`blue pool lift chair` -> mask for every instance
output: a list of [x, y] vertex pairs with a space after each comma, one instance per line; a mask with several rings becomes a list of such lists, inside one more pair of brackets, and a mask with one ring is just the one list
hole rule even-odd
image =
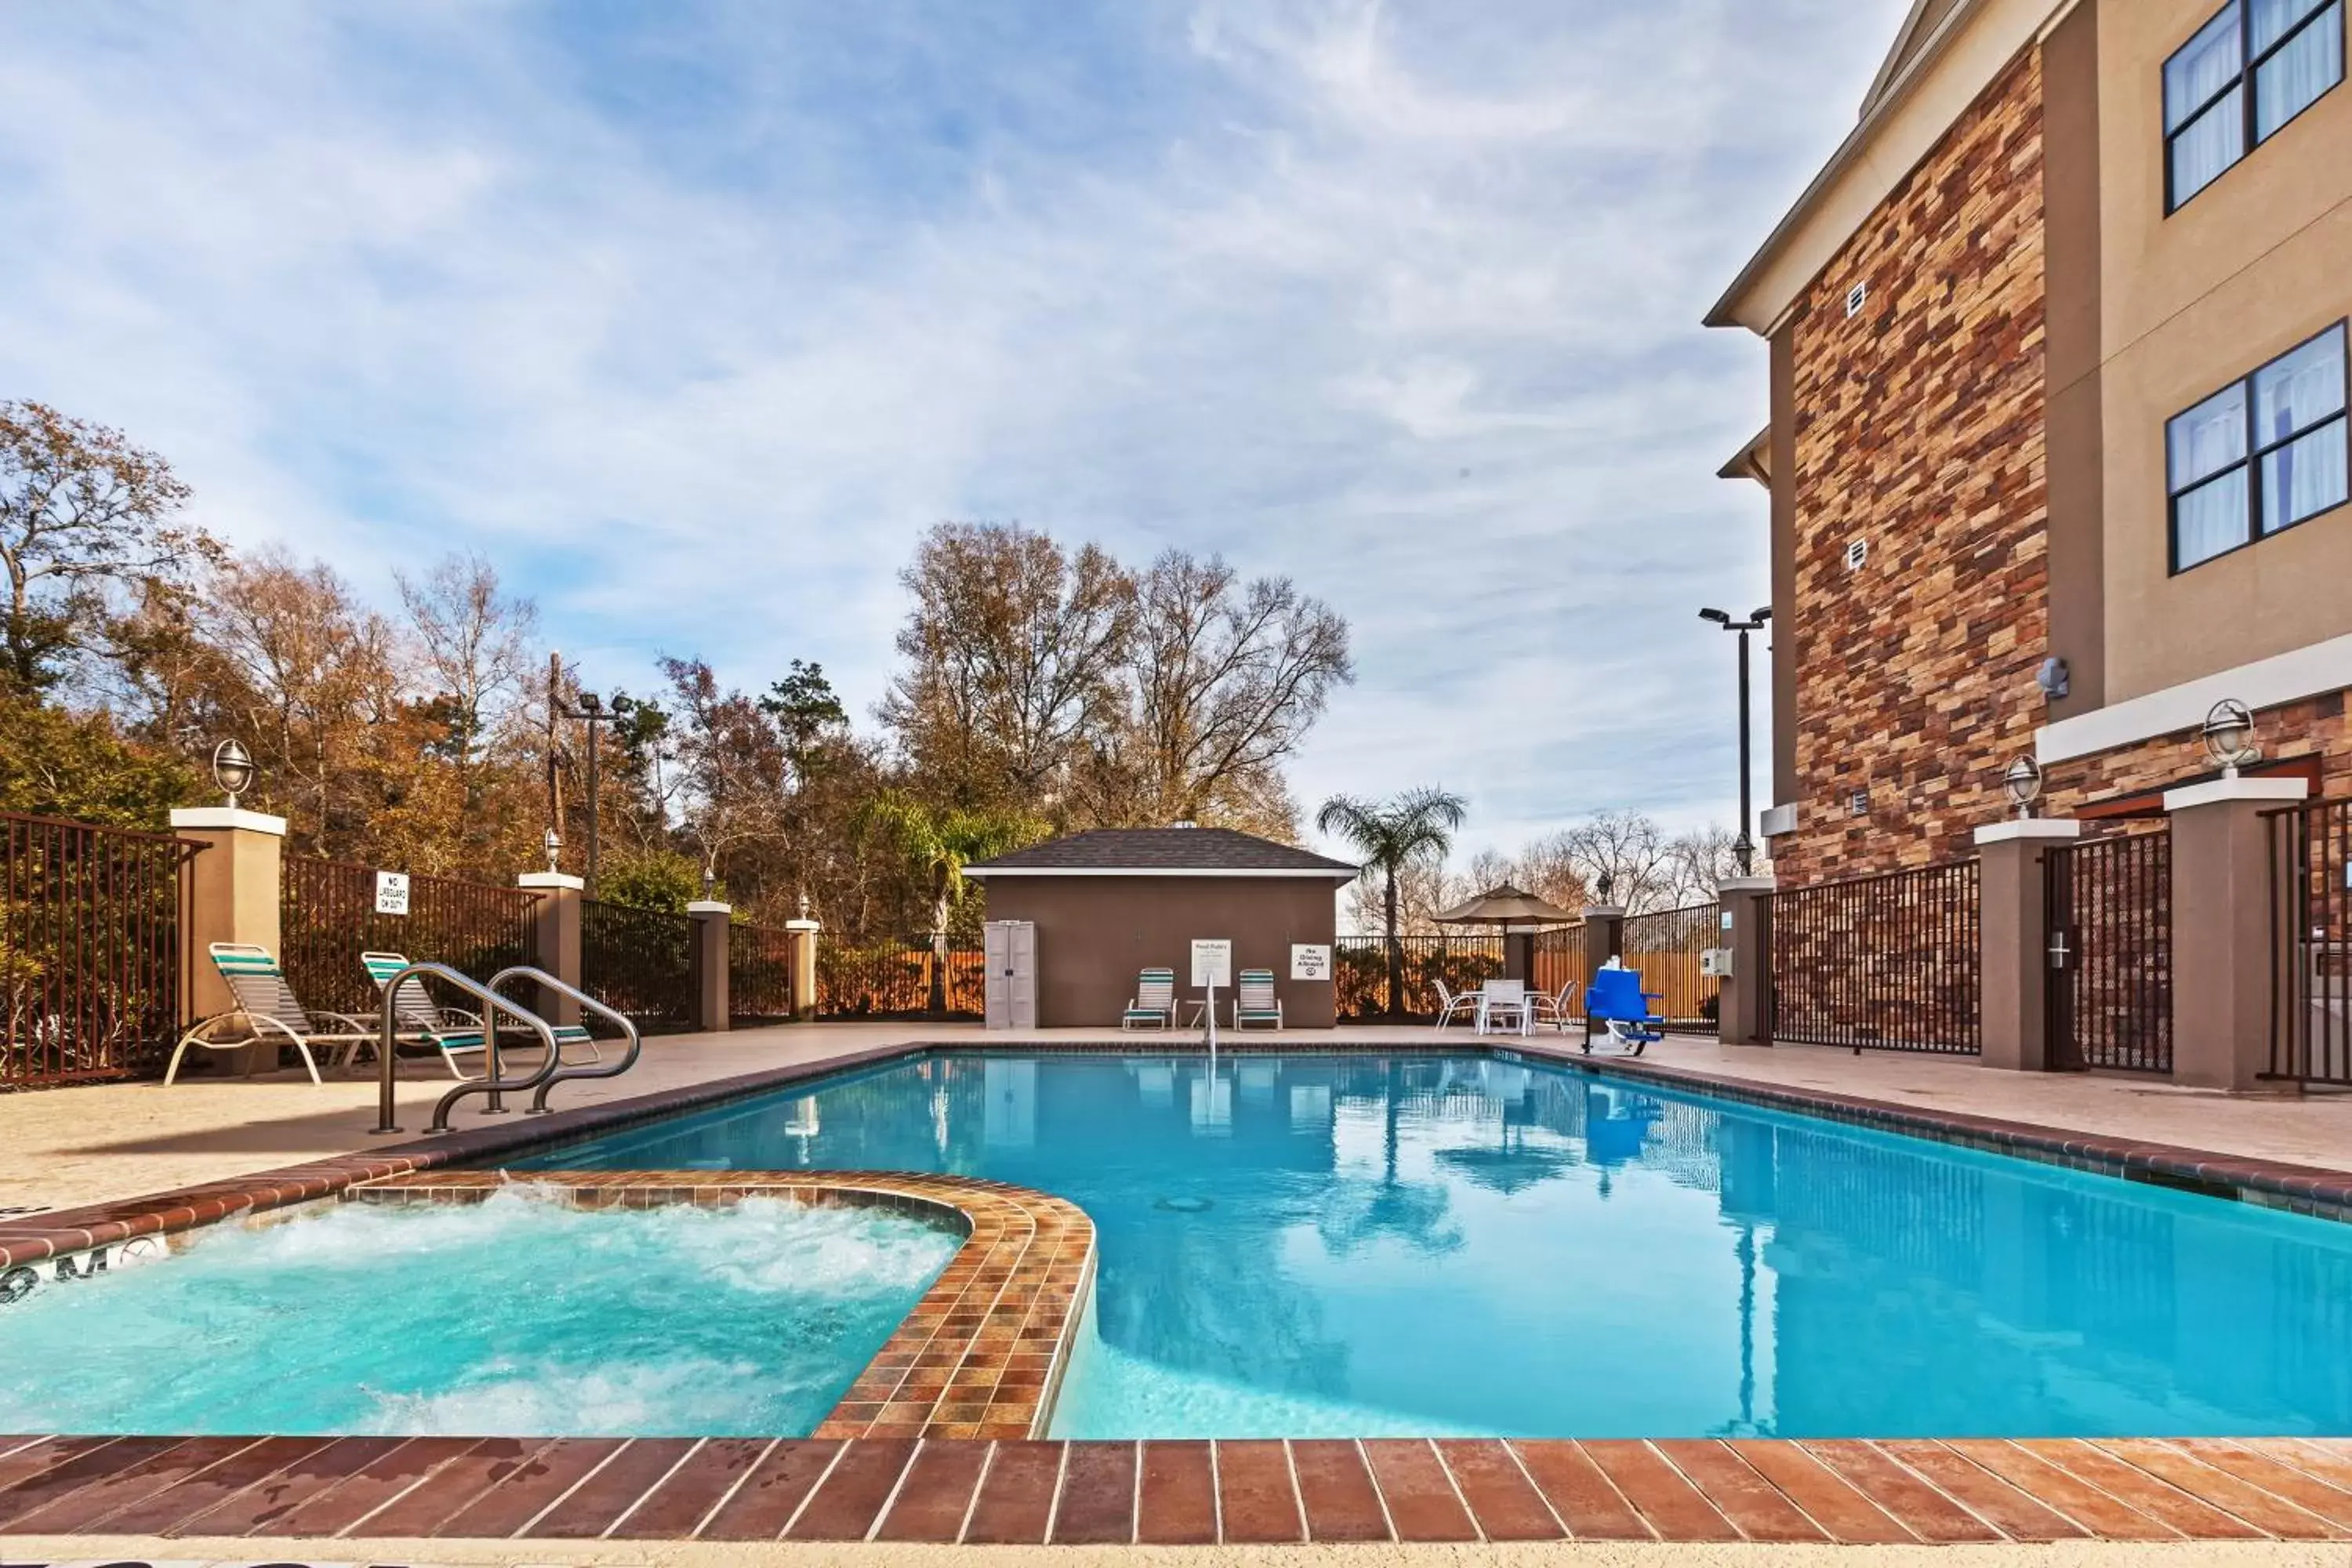
[[1162, 1029], [1173, 1028], [1176, 1016], [1175, 971], [1171, 968], [1148, 968], [1139, 973], [1136, 994], [1124, 1010], [1120, 1026], [1123, 1030], [1147, 1026]]
[[1583, 1048], [1589, 1055], [1593, 1044], [1592, 1026], [1603, 1026], [1609, 1037], [1631, 1055], [1642, 1055], [1647, 1044], [1662, 1039], [1666, 1020], [1653, 1011], [1651, 1002], [1664, 999], [1664, 994], [1644, 992], [1639, 971], [1606, 966], [1595, 971], [1586, 993], [1587, 1034]]

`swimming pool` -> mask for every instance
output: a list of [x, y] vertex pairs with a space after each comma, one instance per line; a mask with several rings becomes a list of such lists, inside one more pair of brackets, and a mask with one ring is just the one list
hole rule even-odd
[[728, 1207], [581, 1210], [520, 1188], [473, 1204], [386, 1207], [352, 1203], [191, 1234], [179, 1255], [38, 1291], [0, 1311], [0, 1425], [17, 1432], [721, 1436], [805, 1435], [824, 1417], [961, 1245], [957, 1232], [904, 1214], [753, 1198]]
[[540, 1169], [896, 1169], [989, 1177], [1068, 1197], [1094, 1218], [1099, 1252], [1095, 1315], [1055, 1411], [1055, 1436], [2115, 1436], [2352, 1433], [2352, 1226], [1546, 1066], [1469, 1056], [1176, 1058], [940, 1053], [650, 1125], [538, 1157]]

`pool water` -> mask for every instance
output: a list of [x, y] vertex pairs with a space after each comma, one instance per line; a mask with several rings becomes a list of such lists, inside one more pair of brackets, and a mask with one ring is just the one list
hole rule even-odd
[[1097, 1309], [1055, 1415], [1059, 1436], [1386, 1435], [1939, 1436], [2352, 1433], [2352, 1226], [1558, 1068], [1466, 1057], [1167, 1058], [940, 1054], [651, 1126], [544, 1156], [546, 1167], [885, 1168], [992, 1177], [1069, 1197], [1098, 1226]]
[[874, 1210], [814, 1208], [761, 1197], [725, 1209], [580, 1210], [518, 1190], [472, 1205], [341, 1205], [290, 1218], [201, 1232], [182, 1255], [32, 1294], [0, 1313], [0, 1426], [28, 1432], [702, 1436], [806, 1434], [824, 1415], [961, 1245], [960, 1235], [916, 1218]]

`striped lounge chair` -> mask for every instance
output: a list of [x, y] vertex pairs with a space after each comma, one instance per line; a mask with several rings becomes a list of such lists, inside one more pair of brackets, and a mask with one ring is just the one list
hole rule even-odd
[[185, 1052], [192, 1046], [220, 1052], [284, 1043], [297, 1048], [314, 1085], [322, 1083], [312, 1047], [340, 1050], [339, 1065], [347, 1065], [361, 1046], [376, 1038], [367, 1017], [306, 1009], [295, 995], [274, 956], [265, 947], [216, 942], [209, 946], [210, 957], [237, 1005], [197, 1022], [182, 1037], [170, 1059], [164, 1083], [173, 1084]]
[[1239, 972], [1234, 1010], [1234, 1023], [1236, 1030], [1254, 1025], [1269, 1025], [1279, 1031], [1284, 1026], [1282, 1003], [1276, 994], [1274, 971], [1267, 969], [1244, 969]]
[[1171, 968], [1150, 968], [1140, 971], [1135, 997], [1129, 1002], [1122, 1015], [1121, 1028], [1125, 1030], [1147, 1026], [1165, 1029], [1174, 1027], [1176, 1011], [1174, 970]]
[[[394, 1015], [398, 1042], [437, 1048], [454, 1076], [464, 1081], [470, 1078], [457, 1058], [485, 1053], [485, 1035], [479, 1015], [437, 1005], [421, 977], [411, 976], [387, 1000]], [[372, 952], [362, 953], [362, 962], [380, 994], [411, 961], [399, 953]], [[580, 1025], [552, 1026], [559, 1047], [584, 1043], [593, 1061], [601, 1061], [601, 1054], [591, 1034]]]

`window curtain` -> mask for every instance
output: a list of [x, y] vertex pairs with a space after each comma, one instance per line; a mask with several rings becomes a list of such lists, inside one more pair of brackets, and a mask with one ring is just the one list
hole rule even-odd
[[[2267, 138], [2344, 78], [2344, 29], [2340, 0], [2326, 8], [2328, 13], [2311, 24], [2258, 68], [2256, 75], [2256, 139]], [[2261, 11], [2257, 10], [2257, 26], [2261, 26]]]
[[2346, 421], [2340, 417], [2264, 458], [2262, 492], [2263, 533], [2273, 532], [2345, 502], [2347, 498], [2347, 447]]

